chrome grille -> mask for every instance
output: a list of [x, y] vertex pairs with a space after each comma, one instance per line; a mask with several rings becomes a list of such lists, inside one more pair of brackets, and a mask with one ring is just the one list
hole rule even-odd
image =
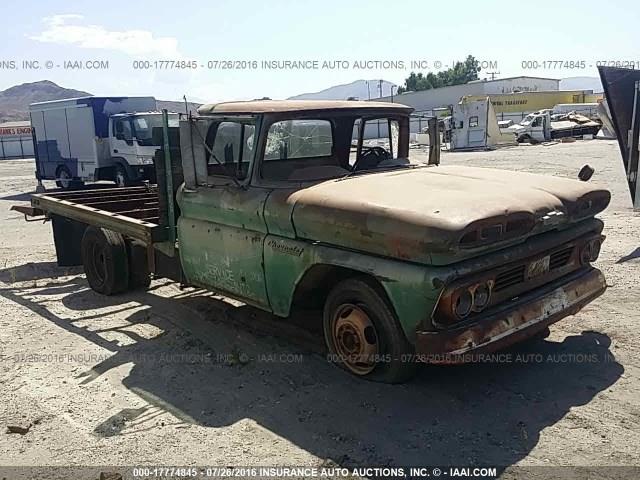
[[519, 265], [503, 272], [497, 275], [494, 286], [493, 291], [498, 292], [505, 289], [515, 285], [524, 281], [525, 269], [525, 265]]
[[573, 252], [574, 246], [570, 246], [555, 252], [550, 255], [550, 262], [549, 266], [550, 270], [560, 268], [566, 265], [569, 261]]

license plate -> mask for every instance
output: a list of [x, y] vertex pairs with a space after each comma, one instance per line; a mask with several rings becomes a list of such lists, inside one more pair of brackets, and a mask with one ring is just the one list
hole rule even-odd
[[547, 256], [532, 262], [528, 265], [527, 272], [527, 278], [532, 279], [543, 275], [549, 272], [549, 268], [550, 260], [550, 256]]

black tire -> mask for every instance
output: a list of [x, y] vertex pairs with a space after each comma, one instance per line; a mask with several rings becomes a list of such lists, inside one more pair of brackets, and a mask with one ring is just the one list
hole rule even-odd
[[132, 184], [131, 183], [128, 173], [127, 169], [121, 164], [116, 164], [114, 174], [114, 181], [117, 187], [126, 187]]
[[151, 276], [148, 265], [146, 245], [142, 242], [137, 240], [131, 240], [127, 242], [128, 249], [129, 269], [129, 289], [141, 289], [145, 290], [149, 288], [151, 281]]
[[[408, 341], [382, 289], [374, 282], [365, 277], [356, 277], [341, 281], [330, 292], [325, 303], [323, 318], [325, 341], [329, 351], [331, 361], [353, 374], [368, 380], [386, 383], [400, 383], [408, 380], [416, 374], [417, 366], [413, 359], [414, 348]], [[365, 313], [376, 331], [363, 335], [369, 344], [377, 343], [374, 365], [371, 371], [354, 371], [355, 366], [344, 360], [344, 349], [335, 343], [341, 340], [335, 329], [339, 321], [338, 317], [344, 309], [349, 309], [353, 306]]]
[[127, 290], [129, 286], [129, 270], [127, 250], [124, 237], [120, 234], [107, 229], [90, 226], [86, 229], [81, 242], [81, 252], [84, 269], [89, 285], [94, 291], [106, 295], [113, 295]]
[[84, 182], [74, 179], [70, 171], [67, 166], [61, 164], [56, 170], [56, 178], [60, 179], [55, 182], [57, 187], [66, 190], [71, 190], [79, 188], [83, 186]]

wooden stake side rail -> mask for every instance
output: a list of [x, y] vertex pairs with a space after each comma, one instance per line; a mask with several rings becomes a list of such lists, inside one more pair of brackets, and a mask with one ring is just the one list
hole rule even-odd
[[57, 215], [90, 225], [110, 229], [132, 238], [138, 239], [148, 244], [164, 241], [168, 238], [166, 227], [159, 225], [159, 202], [157, 189], [154, 185], [137, 187], [96, 189], [68, 192], [55, 192], [32, 195], [31, 204], [33, 208], [41, 211], [48, 216]]

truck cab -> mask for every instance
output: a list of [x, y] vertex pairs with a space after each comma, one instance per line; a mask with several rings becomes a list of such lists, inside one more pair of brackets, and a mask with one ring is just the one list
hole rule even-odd
[[[158, 112], [138, 112], [112, 115], [109, 119], [109, 135], [108, 140], [111, 159], [113, 166], [113, 179], [117, 186], [124, 187], [141, 180], [150, 179], [153, 174], [154, 155], [161, 145], [162, 138], [154, 138], [152, 129], [162, 127], [162, 114]], [[169, 127], [178, 127], [178, 114], [169, 114]]]
[[539, 142], [543, 142], [551, 140], [551, 109], [545, 109], [528, 114], [520, 123], [511, 126], [507, 128], [507, 131], [514, 133], [518, 142], [529, 141], [531, 140]]

